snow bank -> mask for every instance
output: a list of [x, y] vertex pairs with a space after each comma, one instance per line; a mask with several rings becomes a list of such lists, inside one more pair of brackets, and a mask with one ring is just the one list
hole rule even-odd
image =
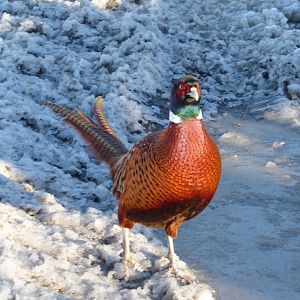
[[227, 65], [228, 72], [221, 76], [229, 76], [229, 83], [237, 99], [234, 96], [226, 100], [231, 102], [238, 100], [242, 102], [247, 102], [247, 106], [255, 110], [266, 110], [268, 107], [276, 105], [284, 96], [287, 99], [299, 99], [299, 91], [298, 86], [300, 82], [299, 41], [300, 36], [299, 29], [299, 16], [300, 6], [299, 1], [279, 1], [272, 1], [261, 2], [253, 1], [235, 1], [229, 5], [224, 3], [219, 9], [222, 10], [222, 29], [218, 37], [224, 40], [224, 45], [220, 46], [220, 51], [223, 56], [223, 60]]
[[[178, 282], [175, 278], [164, 277], [164, 271], [151, 270], [150, 261], [163, 254], [165, 249], [155, 240], [150, 243], [144, 235], [136, 232], [131, 235], [133, 242], [133, 257], [142, 267], [142, 272], [132, 272], [134, 280], [126, 282], [123, 278], [123, 272], [120, 261], [121, 247], [120, 242], [121, 238], [120, 229], [114, 223], [117, 217], [101, 213], [102, 212], [95, 209], [90, 209], [86, 212], [71, 212], [56, 202], [52, 196], [42, 195], [51, 200], [47, 205], [43, 205], [37, 213], [32, 210], [19, 208], [9, 204], [0, 204], [1, 234], [0, 243], [1, 247], [0, 268], [1, 284], [0, 291], [1, 299], [9, 299], [14, 296], [33, 299], [37, 298], [48, 299], [138, 299], [142, 297], [148, 299], [152, 293], [154, 299], [160, 299], [164, 296], [174, 299], [181, 299], [180, 295], [185, 294], [192, 299], [201, 295], [200, 299], [214, 299], [212, 295], [213, 291], [207, 285], [194, 283], [188, 286]], [[182, 267], [186, 271], [186, 266]]]
[[[166, 277], [167, 249], [154, 237], [150, 230], [137, 226], [131, 233], [131, 245], [133, 258], [139, 267], [130, 273], [131, 281], [125, 282], [122, 264], [121, 229], [117, 226], [116, 203], [111, 194], [111, 182], [106, 167], [90, 157], [84, 143], [75, 133], [40, 104], [49, 100], [73, 108], [77, 107], [89, 114], [96, 95], [104, 95], [106, 112], [110, 121], [124, 142], [129, 145], [139, 139], [145, 132], [145, 127], [158, 128], [164, 123], [158, 104], [167, 111], [170, 85], [174, 74], [191, 73], [181, 66], [180, 58], [174, 66], [172, 55], [176, 42], [171, 43], [172, 37], [166, 34], [165, 19], [168, 15], [163, 3], [158, 5], [147, 1], [142, 5], [137, 5], [130, 1], [26, 1], [1, 1], [0, 40], [1, 59], [0, 64], [0, 128], [1, 132], [0, 149], [0, 299], [10, 299], [16, 297], [23, 299], [148, 299], [215, 299], [215, 290], [204, 284], [196, 282], [188, 285], [180, 279]], [[195, 277], [182, 261], [179, 265], [182, 274]], [[146, 105], [151, 99], [152, 106]], [[171, 22], [176, 22], [173, 14]]]

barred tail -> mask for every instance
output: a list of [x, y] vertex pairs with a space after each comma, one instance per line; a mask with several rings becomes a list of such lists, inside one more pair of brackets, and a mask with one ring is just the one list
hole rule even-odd
[[103, 160], [108, 163], [111, 168], [112, 168], [116, 161], [128, 151], [121, 141], [118, 138], [109, 125], [104, 116], [102, 109], [102, 98], [99, 104], [99, 96], [96, 100], [95, 111], [96, 111], [99, 124], [95, 123], [95, 122], [80, 111], [72, 111], [63, 107], [58, 105], [51, 102], [46, 102], [44, 105], [49, 108], [53, 111], [58, 115], [64, 118], [65, 122], [75, 128], [88, 143], [92, 149], [98, 159]]
[[94, 112], [97, 118], [99, 125], [103, 131], [113, 136], [117, 137], [115, 133], [111, 127], [110, 126], [105, 117], [103, 110], [103, 98], [100, 96], [99, 95], [96, 99], [94, 108]]

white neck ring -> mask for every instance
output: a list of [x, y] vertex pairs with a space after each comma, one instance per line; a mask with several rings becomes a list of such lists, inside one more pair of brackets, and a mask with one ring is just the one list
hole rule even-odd
[[[177, 114], [176, 116], [170, 109], [169, 116], [169, 121], [173, 123], [178, 124], [182, 122], [181, 116], [180, 118]], [[195, 118], [198, 120], [202, 120], [203, 118], [202, 112], [200, 109], [198, 116]]]

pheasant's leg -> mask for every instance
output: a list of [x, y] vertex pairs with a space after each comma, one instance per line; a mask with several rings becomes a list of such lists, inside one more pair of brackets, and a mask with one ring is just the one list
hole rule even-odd
[[122, 228], [123, 236], [123, 251], [124, 249], [123, 259], [125, 275], [125, 278], [128, 279], [129, 275], [129, 268], [140, 270], [139, 266], [135, 263], [135, 261], [131, 258], [129, 244], [129, 228], [124, 227]]
[[122, 228], [123, 236], [123, 241], [124, 257], [125, 262], [129, 257], [130, 252], [129, 247], [129, 229], [127, 228]]
[[123, 257], [124, 261], [124, 265], [128, 267], [128, 264], [130, 264], [130, 257], [129, 240], [129, 230], [130, 229], [122, 227], [123, 239], [123, 248], [124, 252]]
[[126, 218], [126, 210], [120, 205], [119, 204], [118, 210], [118, 214], [119, 224], [122, 229], [123, 237], [123, 251], [124, 249], [123, 258], [125, 269], [127, 264], [127, 267], [130, 261], [129, 238], [129, 228], [130, 230], [133, 226], [133, 222], [132, 222]]
[[172, 237], [168, 235], [168, 239], [169, 249], [168, 257], [170, 261], [170, 265], [169, 266], [170, 270], [175, 271], [176, 273], [176, 268], [175, 263], [176, 255], [174, 249], [173, 239]]
[[175, 261], [177, 258], [176, 254], [175, 254], [173, 241], [177, 236], [178, 232], [178, 228], [180, 225], [184, 220], [183, 218], [179, 218], [171, 222], [166, 226], [165, 231], [168, 237], [169, 250], [168, 257], [170, 261], [169, 268], [171, 273], [176, 273], [176, 266]]
[[129, 240], [129, 229], [124, 227], [122, 228], [123, 238], [123, 248], [124, 252], [123, 253], [123, 259], [125, 276], [125, 280], [127, 280], [129, 276], [128, 272], [128, 268], [129, 268], [131, 264], [130, 257]]
[[176, 259], [178, 258], [174, 250], [173, 238], [172, 237], [168, 235], [169, 252], [168, 255], [169, 261], [170, 261], [168, 273], [167, 271], [166, 276], [174, 276], [178, 279], [185, 282], [190, 283], [194, 282], [198, 282], [195, 276], [190, 276], [189, 274], [185, 274], [178, 271], [176, 265]]
[[125, 276], [125, 280], [128, 280], [129, 276], [129, 269], [132, 269], [141, 272], [143, 271], [143, 268], [131, 258], [129, 244], [129, 228], [126, 227], [122, 227], [123, 239], [123, 261]]

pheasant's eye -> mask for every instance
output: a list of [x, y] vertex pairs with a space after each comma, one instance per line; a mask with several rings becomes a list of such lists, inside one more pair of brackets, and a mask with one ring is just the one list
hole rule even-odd
[[176, 97], [179, 101], [180, 100], [184, 97], [183, 96], [190, 92], [190, 86], [187, 84], [180, 84], [177, 86], [176, 93]]

